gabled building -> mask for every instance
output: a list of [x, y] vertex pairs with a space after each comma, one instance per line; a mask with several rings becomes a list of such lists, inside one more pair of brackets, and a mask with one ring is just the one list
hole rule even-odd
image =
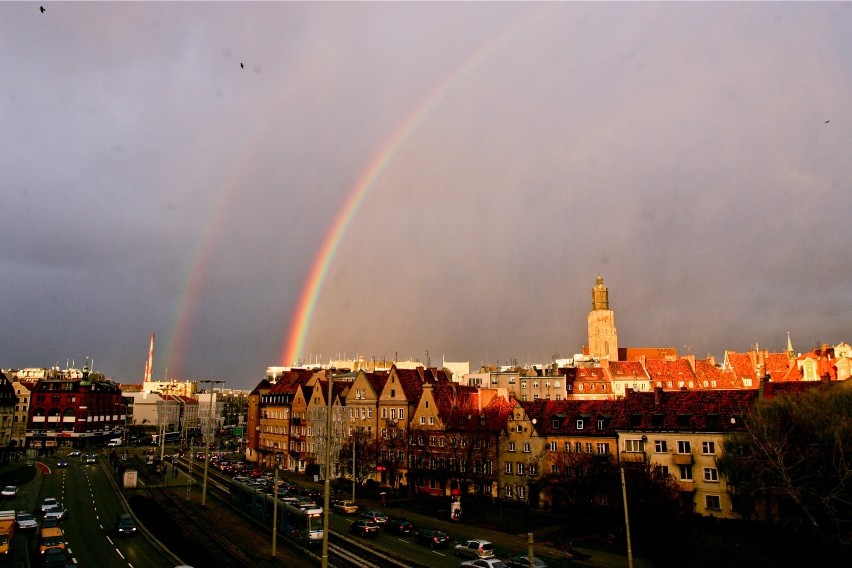
[[693, 369], [688, 360], [684, 359], [678, 359], [673, 361], [663, 360], [645, 360], [645, 367], [654, 389], [660, 388], [667, 391], [686, 389], [698, 389], [699, 381]]

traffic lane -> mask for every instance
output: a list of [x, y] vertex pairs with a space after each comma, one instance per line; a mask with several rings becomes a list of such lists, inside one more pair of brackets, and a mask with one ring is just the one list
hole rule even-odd
[[139, 538], [138, 551], [134, 550], [133, 554], [123, 548], [123, 544], [117, 544], [110, 534], [115, 520], [121, 510], [121, 504], [100, 464], [72, 463], [67, 468], [53, 469], [50, 475], [44, 476], [36, 509], [44, 497], [55, 497], [67, 507], [69, 514], [63, 525], [68, 549], [78, 565], [98, 566], [102, 568], [129, 568], [131, 555], [140, 559], [132, 565], [156, 568], [172, 566], [170, 562], [164, 561], [162, 553], [143, 538]]
[[332, 513], [329, 517], [329, 526], [332, 531], [343, 534], [353, 540], [371, 548], [390, 552], [397, 556], [407, 559], [422, 565], [427, 565], [434, 568], [458, 568], [460, 561], [454, 555], [453, 548], [454, 542], [446, 548], [438, 548], [434, 549], [414, 542], [413, 536], [401, 536], [386, 532], [383, 528], [377, 537], [366, 538], [353, 535], [349, 532], [351, 524], [359, 518], [358, 514], [350, 516]]

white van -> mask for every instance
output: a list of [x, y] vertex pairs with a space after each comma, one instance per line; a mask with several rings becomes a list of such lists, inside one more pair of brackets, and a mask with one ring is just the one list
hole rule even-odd
[[122, 444], [122, 438], [112, 438], [114, 439], [110, 439], [107, 445], [109, 447], [114, 447], [121, 446]]

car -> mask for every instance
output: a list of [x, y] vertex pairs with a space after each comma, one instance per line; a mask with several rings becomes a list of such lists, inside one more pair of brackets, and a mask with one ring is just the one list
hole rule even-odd
[[58, 505], [44, 512], [44, 519], [55, 519], [61, 522], [67, 518], [68, 513], [67, 509], [60, 504], [56, 504]]
[[[506, 561], [505, 564], [507, 568], [529, 568], [529, 557], [525, 555], [516, 555], [511, 559]], [[548, 568], [548, 565], [541, 559], [537, 557], [534, 557], [533, 564], [534, 568]]]
[[386, 523], [388, 519], [386, 515], [380, 511], [372, 510], [367, 510], [360, 515], [360, 518], [364, 520], [371, 520], [382, 526]]
[[413, 524], [408, 520], [404, 518], [389, 518], [385, 526], [385, 531], [398, 534], [409, 535], [414, 529]]
[[0, 491], [0, 496], [5, 497], [14, 497], [18, 492], [18, 487], [13, 485], [9, 485], [4, 487], [2, 491]]
[[66, 468], [68, 467], [68, 463], [67, 459], [63, 458], [62, 458], [57, 461], [57, 467], [60, 468]]
[[435, 529], [424, 528], [415, 530], [414, 535], [414, 541], [417, 543], [427, 545], [431, 548], [446, 547], [449, 545], [449, 536], [441, 530]]
[[454, 552], [456, 556], [460, 557], [464, 556], [474, 558], [492, 558], [495, 556], [494, 551], [494, 546], [490, 541], [478, 539], [472, 539], [456, 545]]
[[42, 520], [41, 527], [42, 529], [49, 528], [59, 527], [61, 523], [59, 519], [55, 518], [46, 518]]
[[86, 464], [95, 464], [97, 460], [96, 455], [92, 454], [87, 454], [84, 460]]
[[374, 521], [363, 519], [361, 519], [354, 522], [350, 525], [350, 533], [364, 537], [377, 537], [379, 533], [380, 529], [379, 525]]
[[356, 514], [359, 510], [357, 505], [356, 505], [351, 501], [338, 501], [332, 506], [332, 510], [336, 512], [348, 515]]
[[66, 568], [69, 562], [68, 556], [65, 550], [59, 547], [50, 547], [45, 550], [41, 557], [42, 559], [42, 568]]
[[51, 497], [44, 499], [41, 504], [40, 508], [40, 512], [43, 514], [49, 510], [59, 505], [58, 499]]
[[77, 457], [81, 456], [81, 451], [75, 449], [68, 453], [69, 457]]
[[479, 559], [464, 561], [460, 563], [460, 568], [506, 568], [506, 564], [502, 561], [496, 558], [489, 558], [487, 559]]
[[116, 530], [119, 535], [135, 535], [137, 532], [137, 526], [135, 520], [131, 514], [120, 514], [116, 521]]
[[24, 511], [19, 511], [16, 516], [16, 522], [17, 528], [21, 530], [25, 530], [34, 529], [38, 527], [38, 523], [33, 515]]

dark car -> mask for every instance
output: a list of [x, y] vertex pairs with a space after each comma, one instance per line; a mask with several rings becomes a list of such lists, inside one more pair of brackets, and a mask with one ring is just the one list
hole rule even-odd
[[385, 526], [385, 530], [392, 533], [406, 535], [411, 534], [414, 529], [414, 527], [412, 523], [406, 519], [402, 518], [389, 518]]
[[131, 514], [122, 514], [117, 518], [116, 525], [116, 530], [119, 535], [124, 535], [128, 536], [137, 534], [137, 526], [135, 520]]
[[65, 550], [59, 547], [50, 547], [44, 551], [41, 557], [43, 568], [65, 568], [69, 562], [68, 556]]
[[[528, 556], [520, 555], [516, 555], [511, 559], [506, 561], [505, 564], [508, 568], [529, 568], [529, 561]], [[534, 557], [534, 568], [548, 568], [548, 565], [541, 559], [537, 557]]]
[[58, 460], [57, 465], [58, 468], [66, 468], [68, 467], [68, 463], [67, 459], [63, 458], [62, 458]]
[[447, 547], [450, 540], [447, 534], [440, 530], [426, 528], [428, 529], [417, 529], [414, 533], [414, 538], [415, 542], [429, 546], [430, 548]]
[[380, 529], [379, 525], [373, 521], [361, 519], [361, 520], [354, 521], [350, 527], [350, 533], [364, 537], [377, 537], [379, 533]]

